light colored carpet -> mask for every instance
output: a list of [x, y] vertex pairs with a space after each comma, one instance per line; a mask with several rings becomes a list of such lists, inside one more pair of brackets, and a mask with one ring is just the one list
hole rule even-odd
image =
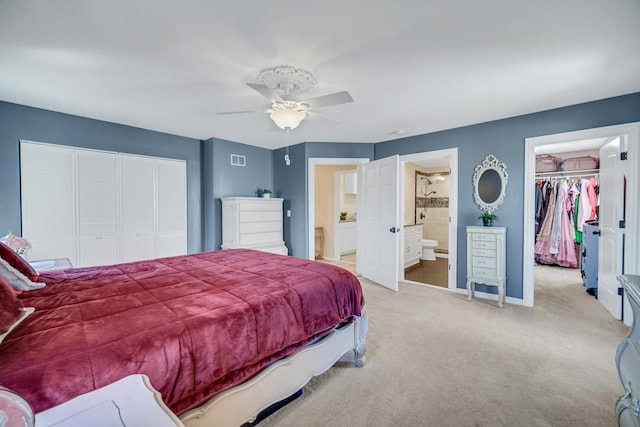
[[312, 426], [616, 426], [614, 405], [622, 390], [615, 367], [615, 350], [628, 332], [628, 328], [612, 318], [598, 302], [583, 290], [578, 271], [546, 266], [536, 266], [536, 308], [529, 308], [507, 304], [500, 310], [493, 301], [477, 299], [470, 303], [465, 295], [409, 284], [401, 284], [399, 293], [395, 293], [362, 279], [369, 318], [366, 360], [364, 368], [337, 366], [306, 384], [302, 397], [263, 421], [260, 427]]

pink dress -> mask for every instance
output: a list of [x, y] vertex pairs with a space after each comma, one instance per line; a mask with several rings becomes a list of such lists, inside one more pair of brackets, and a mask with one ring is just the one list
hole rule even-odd
[[574, 237], [572, 215], [573, 210], [572, 209], [571, 197], [568, 191], [569, 187], [565, 184], [561, 185], [562, 190], [561, 193], [563, 199], [561, 221], [561, 234], [558, 248], [558, 252], [556, 255], [556, 263], [561, 266], [571, 268], [577, 268], [577, 256], [574, 241]]
[[[565, 181], [554, 187], [548, 211], [541, 228], [535, 247], [535, 257], [538, 262], [545, 264], [556, 264], [564, 267], [577, 268], [577, 256], [574, 243], [574, 238], [572, 222], [570, 218], [571, 210], [571, 199], [568, 192], [569, 188]], [[558, 221], [553, 221], [555, 217]]]

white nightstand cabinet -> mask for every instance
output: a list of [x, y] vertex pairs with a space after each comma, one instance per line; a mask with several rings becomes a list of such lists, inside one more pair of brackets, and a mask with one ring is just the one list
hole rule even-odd
[[288, 250], [283, 240], [283, 198], [232, 197], [222, 199], [222, 249], [247, 248], [284, 255], [288, 255]]
[[467, 288], [470, 302], [473, 299], [475, 290], [475, 284], [479, 283], [492, 286], [498, 287], [498, 303], [499, 307], [503, 306], [505, 299], [506, 275], [506, 227], [499, 227], [467, 226]]

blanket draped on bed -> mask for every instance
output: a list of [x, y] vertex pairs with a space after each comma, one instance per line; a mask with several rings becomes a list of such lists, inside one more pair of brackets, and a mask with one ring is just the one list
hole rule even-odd
[[100, 267], [81, 268], [41, 273], [41, 280], [47, 283], [46, 288], [25, 292], [20, 297], [25, 306], [35, 307], [36, 311], [8, 336], [0, 346], [0, 384], [21, 393], [38, 412], [133, 373], [146, 373], [172, 411], [179, 413], [198, 405], [216, 393], [249, 378], [271, 362], [287, 355], [325, 333], [338, 324], [361, 314], [363, 298], [359, 282], [352, 274], [340, 268], [312, 261], [243, 249], [236, 249]]

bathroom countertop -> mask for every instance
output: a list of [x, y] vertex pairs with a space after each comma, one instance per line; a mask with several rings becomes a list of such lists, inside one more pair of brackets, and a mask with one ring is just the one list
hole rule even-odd
[[356, 222], [356, 220], [354, 219], [349, 219], [345, 220], [341, 220], [338, 222], [343, 223], [347, 223]]
[[404, 226], [405, 228], [410, 227], [421, 226], [424, 224], [405, 224]]

